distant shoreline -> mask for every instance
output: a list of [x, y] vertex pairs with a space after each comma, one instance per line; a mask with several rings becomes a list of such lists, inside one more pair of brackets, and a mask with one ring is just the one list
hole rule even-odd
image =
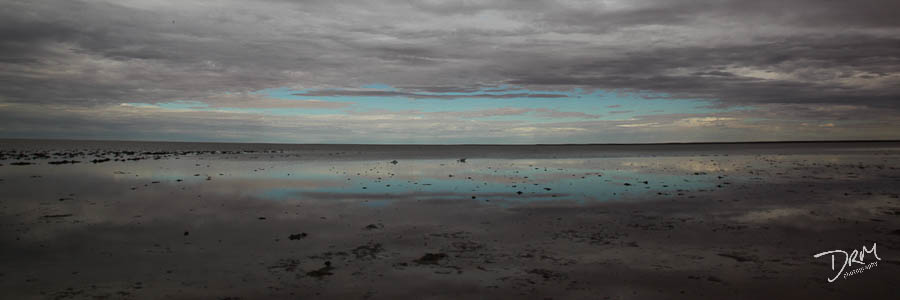
[[67, 142], [132, 143], [182, 143], [205, 144], [232, 144], [265, 145], [310, 146], [486, 146], [495, 147], [518, 146], [646, 146], [687, 145], [740, 145], [745, 144], [749, 145], [770, 144], [827, 144], [850, 143], [900, 143], [900, 140], [796, 140], [774, 141], [744, 141], [722, 142], [671, 142], [649, 143], [571, 143], [549, 144], [545, 143], [529, 144], [414, 144], [392, 143], [363, 143], [359, 144], [349, 143], [284, 143], [262, 142], [237, 142], [215, 141], [176, 141], [154, 140], [143, 140], [65, 139], [19, 138], [0, 138], [0, 143], [11, 142]]

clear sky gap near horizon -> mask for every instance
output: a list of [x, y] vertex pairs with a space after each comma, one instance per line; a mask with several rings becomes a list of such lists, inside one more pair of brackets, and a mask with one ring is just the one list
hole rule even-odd
[[900, 43], [900, 1], [739, 1], [735, 0], [543, 1], [288, 1], [214, 1], [122, 0], [28, 1], [0, 0], [0, 138], [35, 138], [293, 143], [404, 144], [494, 144], [723, 142], [801, 140], [900, 140]]

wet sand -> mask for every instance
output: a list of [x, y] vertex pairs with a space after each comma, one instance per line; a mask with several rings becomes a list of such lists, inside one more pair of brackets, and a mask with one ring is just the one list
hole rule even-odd
[[[0, 140], [0, 287], [7, 299], [282, 299], [467, 299], [471, 298], [558, 299], [781, 299], [836, 298], [893, 299], [900, 269], [900, 142], [549, 146], [402, 146], [158, 143]], [[879, 261], [869, 254], [863, 260], [878, 264], [862, 273], [828, 282], [835, 274], [827, 257], [813, 258], [816, 253], [838, 249], [850, 251], [875, 244]]]

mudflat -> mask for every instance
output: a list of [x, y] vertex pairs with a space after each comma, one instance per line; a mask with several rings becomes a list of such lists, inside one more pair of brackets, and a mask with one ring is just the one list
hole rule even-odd
[[660, 299], [721, 299], [894, 298], [900, 266], [900, 142], [701, 144], [667, 145], [428, 145], [300, 145], [0, 140], [0, 288], [8, 299], [249, 299], [274, 298], [375, 299]]

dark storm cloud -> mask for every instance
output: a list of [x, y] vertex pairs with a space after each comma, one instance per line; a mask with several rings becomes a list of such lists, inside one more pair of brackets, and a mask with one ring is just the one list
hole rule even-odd
[[[395, 96], [412, 98], [519, 97], [560, 97], [556, 94], [516, 93], [516, 89], [555, 91], [577, 88], [645, 92], [651, 97], [699, 98], [713, 100], [718, 107], [757, 105], [854, 105], [895, 110], [900, 108], [900, 26], [899, 1], [774, 1], [651, 0], [639, 1], [300, 1], [105, 1], [97, 0], [47, 1], [0, 0], [0, 103], [14, 104], [4, 109], [40, 104], [49, 107], [94, 107], [133, 103], [156, 103], [185, 100], [216, 102], [220, 95], [283, 87], [309, 90], [303, 96]], [[510, 93], [483, 93], [473, 96], [434, 96], [430, 94], [457, 92], [475, 94], [490, 88], [503, 92], [508, 85]], [[360, 85], [380, 83], [398, 88], [393, 91], [359, 90]], [[866, 118], [849, 111], [845, 118]]]

